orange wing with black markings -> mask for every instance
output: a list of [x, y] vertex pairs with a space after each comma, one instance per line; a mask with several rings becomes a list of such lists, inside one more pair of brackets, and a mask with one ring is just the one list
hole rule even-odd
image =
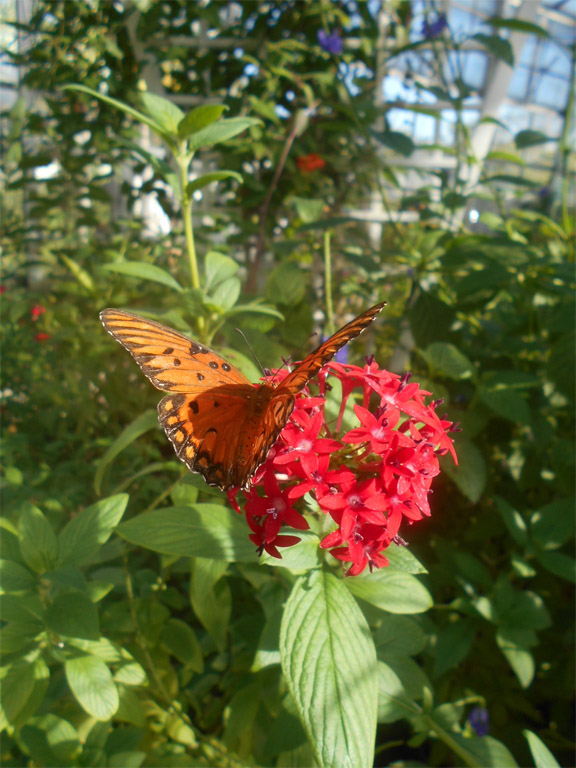
[[237, 369], [209, 348], [158, 323], [118, 309], [106, 309], [99, 314], [104, 327], [129, 352], [154, 386], [169, 393], [158, 405], [159, 420], [180, 459], [194, 472], [201, 473], [208, 484], [225, 489], [247, 486], [251, 477], [262, 462], [288, 420], [294, 407], [295, 397], [321, 368], [339, 349], [365, 329], [383, 308], [383, 303], [366, 311], [331, 337], [308, 356], [276, 387], [268, 383], [254, 385]]

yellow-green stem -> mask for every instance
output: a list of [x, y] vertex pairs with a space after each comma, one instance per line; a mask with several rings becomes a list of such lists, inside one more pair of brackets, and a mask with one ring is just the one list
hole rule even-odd
[[335, 332], [334, 321], [334, 316], [332, 298], [332, 276], [331, 245], [330, 241], [331, 237], [331, 230], [326, 230], [324, 234], [324, 270], [326, 317], [326, 334], [331, 335]]
[[193, 289], [200, 289], [200, 281], [194, 240], [192, 214], [192, 206], [193, 200], [186, 190], [188, 178], [188, 164], [186, 160], [179, 161], [181, 197], [182, 195], [182, 212], [184, 223], [185, 238], [190, 271], [191, 284]]

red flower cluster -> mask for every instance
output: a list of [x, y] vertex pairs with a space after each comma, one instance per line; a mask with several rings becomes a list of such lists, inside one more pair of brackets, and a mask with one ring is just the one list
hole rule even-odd
[[34, 338], [37, 342], [43, 342], [48, 340], [52, 337], [51, 336], [50, 334], [44, 332], [40, 332], [35, 335]]
[[46, 312], [45, 306], [41, 305], [35, 305], [31, 310], [30, 314], [33, 321], [37, 321], [40, 316]]
[[303, 173], [309, 173], [324, 168], [326, 164], [325, 160], [320, 155], [313, 153], [306, 155], [297, 157], [296, 162], [299, 170]]
[[[404, 519], [410, 524], [430, 514], [428, 495], [433, 478], [439, 473], [438, 456], [450, 452], [457, 463], [457, 458], [448, 431], [457, 431], [457, 426], [440, 418], [434, 411], [439, 402], [426, 405], [423, 398], [431, 393], [419, 389], [418, 383], [409, 383], [410, 374], [401, 377], [380, 368], [372, 359], [363, 367], [331, 362], [318, 375], [319, 396], [299, 395], [291, 418], [253, 479], [251, 489], [245, 492], [245, 512], [251, 532], [250, 538], [259, 548], [279, 559], [279, 549], [299, 542], [298, 536], [280, 534], [283, 524], [302, 531], [310, 527], [301, 512], [295, 508], [296, 501], [308, 493], [313, 494], [320, 510], [332, 518], [337, 528], [320, 542], [337, 559], [352, 563], [347, 575], [357, 575], [365, 569], [389, 565], [382, 552], [394, 541], [401, 542], [398, 532]], [[336, 424], [329, 426], [325, 411], [325, 394], [330, 385], [327, 380], [330, 375], [341, 381], [342, 398]], [[363, 402], [352, 407], [359, 425], [339, 436], [344, 419], [349, 423], [352, 416], [349, 400], [355, 391], [361, 393]], [[240, 512], [235, 489], [227, 495], [235, 509]], [[278, 371], [268, 378], [277, 382], [288, 372]]]

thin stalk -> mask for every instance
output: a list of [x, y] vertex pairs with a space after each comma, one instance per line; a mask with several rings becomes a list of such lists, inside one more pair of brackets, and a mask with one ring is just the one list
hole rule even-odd
[[187, 252], [189, 264], [191, 284], [193, 289], [200, 289], [200, 282], [193, 230], [192, 213], [192, 197], [188, 195], [186, 189], [188, 178], [188, 162], [184, 159], [179, 159], [178, 162], [182, 204], [182, 211]]
[[570, 187], [568, 161], [570, 153], [570, 140], [572, 129], [572, 119], [574, 110], [576, 83], [576, 73], [573, 65], [572, 71], [569, 94], [566, 107], [564, 123], [560, 142], [562, 183], [561, 194], [561, 205], [563, 226], [568, 236], [572, 233], [574, 226], [573, 221], [569, 215], [569, 199]]
[[330, 336], [335, 332], [334, 322], [334, 317], [332, 297], [332, 277], [331, 273], [332, 269], [331, 248], [331, 230], [327, 229], [324, 234], [324, 270], [326, 317], [326, 331]]

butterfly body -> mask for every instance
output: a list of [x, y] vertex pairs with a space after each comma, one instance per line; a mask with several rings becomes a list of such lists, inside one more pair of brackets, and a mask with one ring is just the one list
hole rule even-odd
[[191, 471], [201, 473], [208, 484], [224, 489], [245, 487], [286, 424], [294, 407], [296, 396], [335, 353], [373, 321], [386, 303], [382, 303], [366, 311], [327, 340], [295, 367], [277, 387], [269, 383], [253, 384], [238, 370], [209, 348], [161, 324], [118, 309], [102, 310], [100, 317], [105, 329], [128, 350], [155, 388], [169, 392], [158, 404], [159, 420], [179, 457]]

